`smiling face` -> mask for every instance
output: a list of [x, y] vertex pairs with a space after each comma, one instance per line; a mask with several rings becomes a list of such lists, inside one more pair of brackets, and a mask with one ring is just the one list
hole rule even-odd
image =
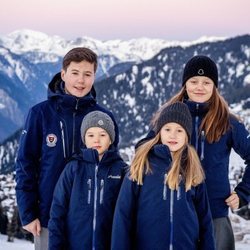
[[188, 140], [187, 134], [185, 130], [182, 126], [177, 123], [171, 122], [172, 123], [168, 123], [163, 126], [160, 131], [160, 136], [162, 144], [167, 145], [170, 151], [171, 152], [175, 152], [182, 148], [187, 142]]
[[97, 150], [99, 155], [99, 159], [101, 159], [105, 151], [107, 151], [109, 147], [111, 144], [111, 142], [109, 134], [103, 129], [99, 127], [92, 127], [88, 129], [85, 134], [85, 144], [87, 148], [92, 148]]
[[90, 91], [93, 85], [95, 76], [94, 69], [94, 64], [92, 64], [86, 61], [82, 61], [78, 63], [72, 61], [69, 65], [65, 71], [64, 68], [61, 72], [61, 77], [62, 79], [65, 83], [65, 92], [69, 94], [78, 97], [82, 97], [88, 94]]
[[186, 91], [188, 96], [191, 101], [202, 103], [207, 102], [211, 97], [213, 93], [214, 84], [212, 80], [210, 78], [202, 76], [196, 76], [187, 80], [186, 85]]

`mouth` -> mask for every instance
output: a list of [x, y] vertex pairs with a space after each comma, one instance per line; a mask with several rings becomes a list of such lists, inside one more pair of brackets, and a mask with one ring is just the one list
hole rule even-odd
[[84, 87], [76, 86], [75, 87], [76, 90], [81, 91], [85, 89]]
[[169, 141], [168, 144], [172, 145], [176, 145], [178, 143], [175, 141]]

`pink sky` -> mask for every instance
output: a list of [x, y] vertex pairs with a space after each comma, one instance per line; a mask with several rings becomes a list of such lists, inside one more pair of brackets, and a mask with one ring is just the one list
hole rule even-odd
[[250, 0], [87, 0], [72, 0], [68, 1], [60, 0], [8, 0], [1, 5], [0, 24], [0, 35], [5, 35], [15, 30], [22, 29], [30, 29], [43, 32], [49, 35], [58, 35], [67, 39], [87, 36], [102, 40], [115, 39], [129, 39], [142, 37], [155, 38], [160, 38], [168, 40], [194, 40], [204, 36], [222, 36], [228, 37], [246, 34], [250, 34]]

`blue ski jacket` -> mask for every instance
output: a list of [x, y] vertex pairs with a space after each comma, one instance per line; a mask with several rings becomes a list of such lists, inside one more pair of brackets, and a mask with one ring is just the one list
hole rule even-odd
[[196, 149], [201, 161], [206, 177], [205, 181], [206, 183], [210, 206], [213, 218], [219, 218], [228, 216], [228, 207], [225, 201], [230, 195], [231, 191], [229, 179], [229, 162], [230, 154], [232, 149], [244, 159], [246, 166], [242, 180], [234, 189], [239, 197], [241, 202], [240, 206], [245, 205], [250, 201], [250, 135], [242, 123], [232, 116], [230, 118], [230, 129], [222, 136], [218, 142], [208, 143], [204, 135], [204, 131], [199, 132], [199, 128], [202, 120], [208, 111], [207, 103], [198, 103], [190, 101], [186, 101], [193, 119], [193, 129], [191, 143]]
[[83, 117], [88, 113], [95, 110], [99, 110], [105, 112], [114, 120], [116, 136], [114, 145], [117, 146], [119, 137], [118, 128], [111, 112], [108, 111], [96, 103], [94, 86], [89, 94], [81, 98], [66, 94], [64, 90], [64, 83], [61, 79], [59, 72], [53, 78], [48, 87], [48, 100], [40, 103], [31, 108], [28, 114], [23, 131], [21, 136], [16, 164], [16, 193], [18, 206], [22, 225], [27, 225], [35, 219], [39, 219], [43, 227], [47, 227], [54, 188], [59, 177], [65, 165], [72, 155], [74, 153], [80, 150], [81, 142], [80, 128]]
[[49, 249], [52, 250], [68, 249], [73, 250], [97, 249], [109, 250], [111, 243], [111, 237], [113, 216], [116, 202], [125, 172], [126, 165], [117, 152], [110, 150], [106, 152], [99, 163], [97, 150], [91, 149], [84, 149], [79, 157], [69, 162], [66, 166], [60, 177], [55, 189], [51, 210], [49, 224]]
[[139, 186], [127, 176], [124, 179], [117, 202], [114, 218], [112, 233], [112, 249], [119, 250], [137, 249], [141, 250], [186, 249], [198, 249], [202, 250], [211, 249], [215, 249], [212, 219], [204, 182], [186, 192], [184, 181], [180, 179], [180, 184], [178, 190], [171, 190], [164, 183], [165, 174], [169, 171], [171, 162], [171, 156], [168, 147], [164, 145], [155, 145], [150, 152], [149, 161], [152, 171], [153, 172], [144, 176], [143, 185]]
[[[183, 101], [187, 104], [191, 113], [193, 121], [193, 127], [191, 143], [196, 149], [201, 161], [206, 176], [205, 180], [209, 199], [212, 216], [215, 220], [215, 218], [227, 217], [229, 209], [225, 201], [230, 196], [231, 192], [229, 177], [229, 161], [232, 148], [245, 162], [246, 167], [241, 180], [234, 189], [240, 200], [240, 207], [247, 205], [250, 201], [250, 135], [243, 123], [232, 116], [230, 118], [230, 128], [217, 142], [209, 143], [206, 139], [204, 131], [199, 132], [199, 128], [202, 121], [208, 111], [207, 103], [198, 103], [187, 100]], [[139, 141], [136, 146], [137, 147], [156, 135], [152, 129], [148, 134], [147, 137]]]

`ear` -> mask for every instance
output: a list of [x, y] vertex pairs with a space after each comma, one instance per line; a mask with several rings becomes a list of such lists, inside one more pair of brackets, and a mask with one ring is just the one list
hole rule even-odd
[[64, 82], [65, 74], [66, 73], [64, 69], [62, 69], [61, 72], [61, 78]]

